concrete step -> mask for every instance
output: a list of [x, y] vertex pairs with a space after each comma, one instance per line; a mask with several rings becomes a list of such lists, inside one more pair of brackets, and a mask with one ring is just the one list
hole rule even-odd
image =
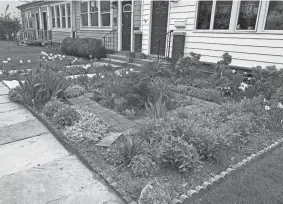
[[145, 64], [156, 61], [158, 60], [148, 59], [139, 59], [135, 58], [134, 61], [135, 63], [144, 65]]
[[102, 62], [106, 62], [110, 64], [117, 65], [122, 67], [126, 67], [127, 66], [127, 62], [121, 60], [117, 60], [108, 58], [102, 58], [101, 60]]
[[107, 57], [111, 59], [119, 60], [127, 62], [126, 61], [126, 56], [124, 55], [111, 54], [107, 54]]

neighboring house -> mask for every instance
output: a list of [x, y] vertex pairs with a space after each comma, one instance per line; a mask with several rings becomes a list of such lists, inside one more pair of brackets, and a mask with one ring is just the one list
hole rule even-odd
[[263, 0], [228, 0], [224, 1], [216, 0], [172, 0], [166, 1], [133, 0], [129, 1], [78, 1], [62, 2], [38, 1], [19, 6], [22, 11], [23, 21], [27, 27], [38, 28], [52, 30], [52, 41], [61, 42], [66, 36], [102, 38], [107, 46], [111, 45], [113, 50], [129, 50], [146, 54], [150, 57], [158, 55], [165, 58], [169, 57], [175, 61], [181, 55], [188, 56], [191, 51], [202, 55], [201, 60], [214, 63], [218, 61], [224, 52], [229, 52], [233, 58], [232, 65], [244, 67], [275, 65], [279, 68], [283, 67], [283, 1]]

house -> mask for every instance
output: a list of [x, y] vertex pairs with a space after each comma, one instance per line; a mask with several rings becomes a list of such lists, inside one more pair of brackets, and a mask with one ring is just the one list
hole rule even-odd
[[228, 0], [224, 1], [216, 0], [179, 0], [157, 1], [150, 0], [112, 1], [97, 1], [36, 1], [22, 5], [18, 7], [22, 12], [22, 16], [25, 28], [41, 29], [51, 31], [53, 42], [60, 42], [66, 37], [88, 37], [101, 38], [107, 47], [117, 51], [130, 51], [143, 53], [150, 58], [157, 56], [160, 60], [169, 58], [175, 61], [182, 55], [187, 56], [191, 51], [202, 55], [201, 60], [207, 62], [214, 63], [218, 61], [224, 52], [229, 52], [233, 58], [232, 65], [241, 67], [266, 66], [274, 65], [279, 68], [283, 67], [283, 1], [263, 0]]

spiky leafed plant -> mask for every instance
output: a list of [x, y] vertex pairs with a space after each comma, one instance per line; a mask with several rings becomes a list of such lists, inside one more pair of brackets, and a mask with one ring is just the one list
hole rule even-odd
[[167, 109], [165, 101], [162, 104], [163, 95], [163, 91], [161, 91], [159, 97], [156, 102], [155, 104], [151, 103], [149, 99], [148, 98], [148, 103], [145, 103], [146, 112], [149, 117], [154, 119], [154, 120], [162, 118], [166, 118], [165, 117], [167, 113]]

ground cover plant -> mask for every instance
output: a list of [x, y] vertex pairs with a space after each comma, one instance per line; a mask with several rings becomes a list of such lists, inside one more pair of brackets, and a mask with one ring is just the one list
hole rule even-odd
[[[20, 87], [10, 92], [9, 97], [16, 101], [26, 103], [36, 107], [39, 112], [50, 120], [63, 133], [62, 137], [90, 162], [93, 167], [99, 169], [109, 176], [125, 191], [135, 200], [139, 199], [142, 189], [149, 183], [154, 181], [155, 190], [143, 195], [142, 203], [151, 203], [155, 200], [168, 202], [209, 179], [231, 165], [271, 144], [275, 140], [281, 136], [283, 125], [282, 118], [283, 114], [281, 72], [272, 68], [262, 71], [257, 68], [251, 69], [255, 74], [249, 79], [245, 73], [238, 72], [230, 68], [232, 57], [227, 54], [223, 55], [223, 60], [216, 65], [211, 76], [205, 76], [201, 74], [202, 69], [199, 55], [192, 53], [188, 59], [180, 59], [175, 68], [158, 62], [148, 64], [138, 70], [130, 69], [116, 70], [106, 66], [99, 67], [84, 65], [86, 69], [92, 69], [93, 76], [88, 78], [85, 74], [77, 78], [64, 79], [70, 73], [80, 73], [76, 68], [52, 66], [43, 63], [29, 72]], [[140, 127], [136, 133], [122, 135], [108, 148], [97, 146], [100, 141], [113, 131], [111, 125], [104, 121], [96, 111], [90, 107], [81, 108], [67, 104], [64, 98], [81, 95], [85, 91], [92, 91], [94, 100], [103, 105], [126, 115], [130, 118], [136, 119], [139, 112], [144, 112], [139, 115], [148, 117], [147, 123]], [[212, 101], [219, 104], [212, 107], [207, 106], [195, 113], [186, 113], [185, 107], [191, 105], [188, 99], [191, 96]], [[179, 112], [175, 115], [171, 114], [178, 108]], [[269, 87], [273, 89], [269, 92], [264, 91]], [[271, 84], [265, 78], [272, 80]], [[42, 57], [47, 55], [43, 53]]]

